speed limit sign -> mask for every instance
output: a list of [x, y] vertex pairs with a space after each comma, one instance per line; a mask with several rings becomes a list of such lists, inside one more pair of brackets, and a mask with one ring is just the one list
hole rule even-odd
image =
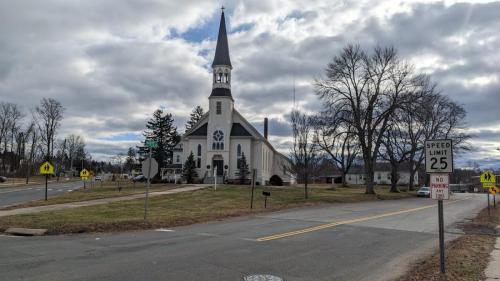
[[426, 173], [453, 173], [453, 159], [452, 140], [448, 139], [444, 139], [442, 140], [429, 140], [425, 141], [425, 153]]

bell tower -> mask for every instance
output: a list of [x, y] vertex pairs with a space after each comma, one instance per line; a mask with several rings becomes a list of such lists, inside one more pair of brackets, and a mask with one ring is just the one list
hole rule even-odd
[[[230, 59], [224, 12], [224, 8], [222, 7], [219, 30], [218, 35], [214, 59], [212, 64], [213, 76], [212, 90], [209, 99], [209, 119], [207, 131], [207, 152], [211, 155], [224, 163], [225, 167], [229, 161], [230, 139], [230, 134], [233, 121], [232, 119], [233, 115], [234, 101], [231, 92], [231, 77], [232, 65]], [[207, 165], [215, 166], [210, 162]], [[206, 160], [210, 161], [210, 157]]]

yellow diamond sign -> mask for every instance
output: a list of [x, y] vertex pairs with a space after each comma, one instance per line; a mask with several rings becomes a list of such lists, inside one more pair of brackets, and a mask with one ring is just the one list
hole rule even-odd
[[54, 172], [54, 167], [47, 161], [41, 165], [39, 169], [40, 173], [40, 174], [44, 175], [53, 174]]
[[497, 191], [498, 193], [498, 188], [494, 187], [492, 187], [489, 189], [490, 193], [490, 194], [495, 195], [496, 195]]
[[88, 170], [84, 169], [82, 169], [80, 173], [80, 177], [83, 179], [87, 179], [90, 175], [90, 172]]
[[480, 178], [480, 182], [483, 183], [495, 183], [496, 181], [496, 177], [494, 173], [488, 170], [481, 174]]

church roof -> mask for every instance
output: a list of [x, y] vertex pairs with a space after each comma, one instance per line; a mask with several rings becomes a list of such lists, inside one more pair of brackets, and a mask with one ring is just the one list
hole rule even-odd
[[227, 88], [213, 88], [211, 93], [210, 97], [215, 97], [213, 96], [219, 97], [223, 96], [227, 97], [231, 97], [232, 99], [231, 90]]
[[245, 129], [240, 123], [233, 123], [233, 125], [231, 129], [230, 136], [252, 136], [252, 134]]
[[194, 131], [188, 134], [188, 136], [207, 136], [207, 133], [208, 123], [206, 123]]
[[221, 16], [218, 36], [215, 54], [213, 64], [212, 62], [212, 67], [218, 65], [226, 65], [232, 67], [230, 59], [229, 52], [228, 42], [226, 30], [225, 19], [224, 13], [222, 10]]

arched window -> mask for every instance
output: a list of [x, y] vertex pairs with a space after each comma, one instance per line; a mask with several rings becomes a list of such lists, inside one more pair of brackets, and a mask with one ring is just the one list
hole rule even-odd
[[224, 150], [224, 135], [222, 131], [220, 130], [216, 130], [213, 135], [213, 143], [212, 148], [215, 150]]
[[197, 151], [197, 160], [196, 158], [197, 164], [197, 168], [201, 168], [201, 144], [198, 144]]
[[237, 147], [237, 169], [240, 169], [241, 165], [242, 152], [241, 145], [242, 144], [238, 144]]

